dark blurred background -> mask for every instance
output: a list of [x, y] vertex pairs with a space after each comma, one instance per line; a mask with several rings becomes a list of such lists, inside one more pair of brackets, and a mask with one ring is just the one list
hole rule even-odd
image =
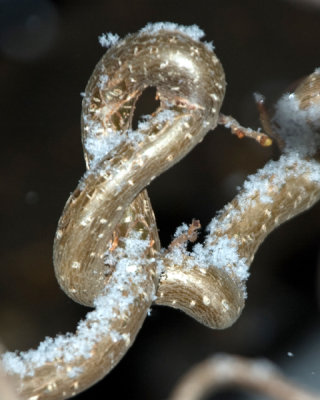
[[[95, 65], [104, 52], [96, 39], [102, 32], [113, 32], [123, 36], [144, 26], [147, 22], [170, 21], [186, 25], [197, 24], [206, 32], [206, 40], [213, 41], [226, 73], [228, 85], [222, 112], [235, 116], [243, 125], [258, 128], [259, 122], [252, 95], [256, 90], [266, 96], [270, 105], [297, 80], [320, 66], [320, 2], [297, 1], [215, 0], [180, 1], [114, 0], [69, 1], [55, 0], [0, 0], [0, 29], [1, 207], [0, 265], [2, 278], [0, 284], [0, 338], [9, 350], [34, 348], [43, 337], [74, 330], [77, 322], [88, 310], [67, 298], [57, 285], [52, 268], [52, 244], [57, 222], [67, 198], [85, 170], [80, 138], [81, 93]], [[134, 345], [116, 368], [102, 382], [76, 398], [83, 400], [95, 398], [138, 399], [164, 400], [178, 378], [193, 364], [216, 352], [228, 352], [253, 357], [266, 357], [276, 362], [289, 376], [311, 388], [320, 388], [320, 332], [318, 287], [320, 259], [320, 203], [313, 209], [282, 226], [267, 239], [260, 249], [253, 264], [248, 285], [248, 300], [243, 314], [234, 326], [224, 331], [211, 331], [177, 311], [156, 307], [146, 321]], [[177, 226], [198, 217], [204, 227], [220, 208], [233, 197], [246, 176], [265, 164], [268, 159], [277, 157], [277, 150], [260, 148], [255, 142], [245, 139], [240, 141], [220, 126], [213, 132], [185, 159], [153, 182], [149, 191], [157, 219], [163, 245], [168, 244]], [[151, 112], [154, 102], [149, 92], [139, 100], [139, 113]], [[225, 391], [211, 399], [248, 399], [238, 392]]]

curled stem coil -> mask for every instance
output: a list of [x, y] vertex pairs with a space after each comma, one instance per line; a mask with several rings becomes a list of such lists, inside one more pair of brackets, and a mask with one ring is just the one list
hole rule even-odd
[[[225, 78], [221, 64], [209, 45], [200, 42], [173, 26], [152, 31], [144, 30], [119, 42], [106, 53], [97, 65], [87, 85], [83, 101], [82, 126], [82, 139], [87, 171], [67, 202], [59, 222], [54, 244], [54, 267], [59, 284], [72, 299], [82, 304], [97, 307], [79, 325], [76, 333], [46, 340], [34, 351], [14, 355], [6, 353], [2, 358], [6, 370], [16, 381], [16, 386], [21, 398], [31, 400], [68, 398], [86, 389], [107, 374], [119, 361], [133, 342], [153, 302], [181, 309], [207, 326], [220, 329], [228, 327], [238, 318], [244, 305], [246, 280], [248, 276], [248, 269], [259, 246], [270, 232], [281, 223], [312, 206], [320, 197], [320, 167], [315, 155], [318, 149], [301, 153], [288, 146], [279, 160], [270, 162], [247, 181], [239, 195], [210, 223], [204, 245], [196, 244], [191, 252], [187, 250], [186, 243], [193, 238], [196, 227], [181, 227], [168, 250], [162, 250], [152, 209], [145, 187], [157, 176], [177, 162], [202, 140], [205, 134], [217, 125], [225, 90]], [[153, 115], [140, 123], [136, 132], [131, 126], [136, 101], [147, 86], [156, 86], [160, 105]]]

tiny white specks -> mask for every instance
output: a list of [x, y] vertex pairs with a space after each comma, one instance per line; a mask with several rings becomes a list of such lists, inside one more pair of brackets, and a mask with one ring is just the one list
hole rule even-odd
[[210, 301], [209, 297], [205, 296], [204, 295], [202, 300], [204, 305], [208, 306], [209, 304], [210, 306]]
[[103, 232], [102, 234], [101, 232], [98, 236], [99, 239], [103, 238], [104, 236]]
[[216, 108], [213, 107], [211, 110], [214, 115], [217, 111]]
[[101, 218], [100, 221], [101, 224], [106, 224], [107, 222], [107, 220], [105, 218]]
[[32, 396], [27, 399], [29, 400], [38, 400], [39, 399], [39, 395], [34, 395], [36, 396]]
[[188, 132], [185, 136], [186, 139], [191, 140], [192, 139], [192, 135], [189, 133]]
[[50, 392], [52, 392], [56, 386], [56, 384], [54, 383], [49, 383], [47, 386], [47, 390]]
[[190, 301], [190, 307], [194, 307], [196, 303], [195, 300], [191, 300], [193, 301]]
[[267, 228], [265, 224], [264, 223], [261, 227], [261, 229], [263, 232], [267, 232]]
[[125, 342], [126, 347], [129, 347], [131, 342], [130, 337], [130, 333], [125, 333], [121, 335], [123, 336], [122, 337]]
[[90, 257], [95, 257], [96, 253], [95, 252], [91, 252], [90, 255]]
[[73, 270], [74, 269], [79, 269], [80, 267], [80, 263], [78, 261], [74, 261], [71, 266]]
[[264, 213], [269, 219], [271, 216], [272, 215], [270, 210], [269, 209], [265, 209]]
[[171, 154], [167, 156], [167, 159], [170, 163], [173, 159], [173, 155]]
[[86, 226], [92, 222], [92, 217], [85, 217], [80, 223], [80, 225], [85, 227]]
[[175, 300], [173, 300], [172, 303], [172, 305], [175, 305], [177, 301]]
[[132, 217], [129, 215], [124, 218], [124, 222], [128, 223], [132, 221]]
[[76, 391], [79, 387], [79, 384], [77, 380], [76, 382], [73, 383], [73, 386]]
[[228, 302], [224, 299], [221, 301], [222, 308], [223, 306], [224, 311], [228, 311], [230, 307], [229, 306]]
[[[218, 61], [216, 57], [212, 57], [212, 60], [215, 66], [218, 62]], [[214, 72], [213, 70], [213, 74], [214, 76]]]
[[212, 94], [210, 94], [210, 96], [214, 101], [218, 101], [219, 100], [218, 96], [214, 93]]
[[253, 238], [251, 234], [247, 234], [246, 237], [246, 241], [249, 242], [253, 240]]
[[63, 233], [62, 230], [58, 229], [56, 232], [56, 238], [59, 239], [61, 238]]
[[117, 209], [117, 211], [119, 211], [123, 209], [123, 207], [122, 206], [118, 206]]
[[134, 183], [132, 179], [129, 179], [128, 182], [129, 185], [134, 186]]
[[165, 68], [168, 64], [168, 61], [166, 61], [160, 64], [160, 69], [161, 69]]
[[70, 291], [71, 293], [75, 293], [78, 291], [74, 288], [71, 288]]

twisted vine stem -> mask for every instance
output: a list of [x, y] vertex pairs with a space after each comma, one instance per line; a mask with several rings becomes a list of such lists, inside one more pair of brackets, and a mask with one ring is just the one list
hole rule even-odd
[[[285, 144], [281, 158], [270, 162], [248, 180], [238, 195], [210, 224], [204, 244], [195, 244], [191, 252], [186, 249], [187, 240], [195, 240], [198, 223], [178, 228], [174, 240], [168, 250], [162, 250], [152, 209], [145, 187], [157, 176], [177, 162], [198, 143], [202, 140], [206, 132], [220, 123], [230, 127], [239, 137], [246, 135], [267, 146], [272, 143], [266, 135], [243, 128], [232, 118], [219, 114], [225, 91], [225, 80], [222, 66], [209, 44], [200, 42], [202, 32], [197, 28], [182, 28], [174, 24], [154, 24], [118, 42], [105, 54], [97, 65], [87, 85], [83, 101], [82, 126], [82, 141], [88, 170], [67, 202], [59, 222], [54, 245], [54, 265], [59, 284], [70, 297], [79, 303], [96, 307], [78, 326], [76, 333], [45, 340], [38, 349], [19, 354], [5, 353], [2, 358], [6, 370], [14, 379], [21, 398], [31, 400], [68, 398], [90, 386], [107, 374], [118, 362], [133, 342], [153, 302], [181, 309], [208, 327], [221, 329], [230, 326], [240, 315], [246, 295], [245, 286], [249, 267], [258, 248], [268, 234], [281, 223], [312, 206], [320, 197], [319, 133], [313, 128], [319, 126], [313, 105], [300, 111], [298, 97], [286, 99], [279, 105], [274, 126]], [[156, 86], [160, 104], [158, 110], [139, 124], [138, 130], [132, 131], [131, 123], [136, 101], [147, 86]], [[297, 121], [292, 121], [285, 111], [292, 106], [298, 108]]]

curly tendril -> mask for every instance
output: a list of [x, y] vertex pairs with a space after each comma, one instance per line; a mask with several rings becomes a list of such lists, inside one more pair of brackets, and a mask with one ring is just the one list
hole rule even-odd
[[[246, 295], [245, 282], [249, 274], [248, 269], [259, 246], [270, 232], [281, 223], [312, 206], [320, 197], [319, 141], [309, 123], [316, 124], [315, 111], [308, 112], [308, 124], [304, 124], [306, 111], [299, 108], [299, 95], [281, 99], [273, 123], [276, 138], [281, 138], [283, 154], [278, 161], [271, 161], [261, 170], [247, 180], [239, 194], [210, 223], [204, 244], [196, 243], [190, 252], [186, 243], [195, 241], [200, 225], [198, 221], [179, 227], [168, 250], [161, 249], [154, 214], [145, 188], [152, 180], [181, 159], [219, 123], [230, 127], [233, 133], [254, 138], [263, 145], [271, 145], [271, 140], [262, 133], [243, 128], [233, 118], [219, 114], [225, 91], [225, 79], [222, 66], [209, 44], [199, 42], [199, 30], [180, 27], [174, 24], [154, 24], [117, 42], [114, 36], [102, 39], [114, 44], [98, 63], [87, 85], [83, 101], [82, 124], [82, 139], [87, 171], [68, 200], [59, 221], [54, 244], [54, 264], [57, 280], [69, 297], [82, 304], [96, 307], [78, 326], [76, 333], [45, 339], [36, 350], [20, 353], [6, 353], [1, 357], [4, 367], [13, 380], [21, 398], [31, 400], [68, 398], [84, 390], [105, 376], [119, 361], [133, 342], [153, 302], [180, 309], [207, 326], [220, 329], [230, 326], [240, 316]], [[135, 131], [131, 128], [136, 101], [148, 86], [156, 87], [160, 106], [152, 115], [144, 117]]]

